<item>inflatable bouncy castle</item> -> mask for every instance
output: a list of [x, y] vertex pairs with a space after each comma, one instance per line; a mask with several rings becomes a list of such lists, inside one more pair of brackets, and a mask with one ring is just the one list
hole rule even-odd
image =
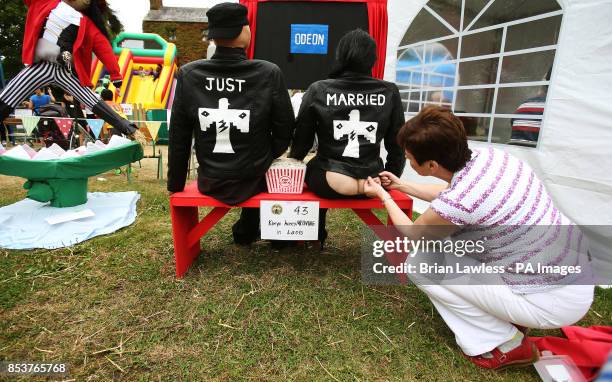
[[[169, 109], [172, 103], [177, 65], [176, 61], [177, 51], [175, 44], [168, 42], [157, 34], [143, 33], [129, 33], [123, 32], [116, 37], [112, 44], [113, 49], [120, 67], [123, 78], [120, 94], [114, 102], [132, 104], [140, 104], [145, 109]], [[92, 86], [96, 87], [99, 81], [104, 78], [107, 73], [103, 63], [95, 58], [92, 64]], [[143, 46], [139, 48], [129, 47], [136, 45]], [[108, 88], [115, 90], [111, 84]]]

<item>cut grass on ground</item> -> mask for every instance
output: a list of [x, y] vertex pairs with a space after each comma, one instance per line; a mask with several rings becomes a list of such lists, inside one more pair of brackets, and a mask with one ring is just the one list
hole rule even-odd
[[[538, 379], [533, 368], [493, 372], [480, 370], [463, 359], [451, 333], [426, 297], [413, 286], [395, 287], [365, 286], [360, 279], [359, 235], [362, 223], [348, 211], [330, 211], [328, 218], [330, 236], [328, 248], [322, 252], [304, 248], [273, 251], [263, 242], [246, 249], [232, 244], [230, 229], [238, 214], [234, 210], [201, 242], [205, 251], [182, 281], [175, 279], [168, 201], [163, 185], [154, 179], [153, 161], [148, 162], [131, 185], [123, 177], [105, 174], [106, 182], [91, 180], [90, 191], [117, 191], [136, 190], [142, 194], [135, 224], [111, 235], [94, 239], [71, 248], [55, 250], [15, 251], [0, 250], [0, 360], [69, 362], [71, 367], [69, 379], [99, 381], [299, 380], [346, 381], [530, 381]], [[612, 291], [598, 290], [594, 306], [579, 325], [609, 325], [612, 317]], [[22, 200], [21, 180], [0, 176], [0, 206]], [[536, 332], [535, 335], [559, 335], [558, 331]]]

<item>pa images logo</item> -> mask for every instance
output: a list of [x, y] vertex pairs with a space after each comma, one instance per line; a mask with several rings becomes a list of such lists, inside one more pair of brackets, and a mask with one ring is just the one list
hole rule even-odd
[[281, 215], [283, 211], [283, 209], [281, 205], [279, 204], [274, 204], [271, 208], [271, 210], [272, 214], [277, 215]]

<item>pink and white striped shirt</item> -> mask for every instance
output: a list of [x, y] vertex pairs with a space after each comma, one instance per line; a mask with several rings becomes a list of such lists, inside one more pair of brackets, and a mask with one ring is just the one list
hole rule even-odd
[[474, 257], [488, 265], [503, 265], [508, 271], [501, 276], [508, 286], [520, 293], [529, 293], [549, 289], [554, 286], [568, 283], [567, 275], [543, 273], [514, 273], [516, 263], [528, 263], [546, 265], [575, 265], [582, 262], [581, 256], [586, 254], [586, 241], [578, 228], [556, 208], [542, 183], [528, 164], [505, 152], [492, 148], [474, 150], [471, 159], [464, 168], [454, 174], [449, 188], [443, 191], [431, 204], [430, 208], [445, 219], [461, 227], [454, 239], [477, 236], [485, 238], [485, 252]]

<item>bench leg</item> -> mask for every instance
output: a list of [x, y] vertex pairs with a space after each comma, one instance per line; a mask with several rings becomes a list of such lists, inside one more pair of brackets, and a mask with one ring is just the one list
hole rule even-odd
[[199, 221], [197, 207], [177, 207], [171, 206], [171, 212], [175, 253], [176, 273], [176, 278], [182, 278], [198, 255], [200, 254], [200, 238], [208, 232], [229, 210], [229, 208], [217, 207], [212, 210], [202, 221]]
[[187, 239], [187, 243], [189, 246], [194, 245], [199, 245], [200, 238], [216, 225], [218, 221], [222, 218], [229, 212], [230, 208], [216, 207], [208, 213], [205, 218], [196, 225], [188, 234]]
[[197, 244], [189, 246], [187, 238], [190, 232], [198, 223], [198, 207], [179, 207], [171, 206], [171, 214], [176, 267], [176, 277], [181, 278], [186, 272], [199, 254], [200, 250], [199, 241]]
[[[372, 228], [374, 232], [381, 240], [390, 241], [395, 240], [396, 236], [390, 228], [386, 228], [385, 226], [371, 210], [365, 209], [352, 209], [355, 213], [364, 223]], [[407, 255], [402, 254], [400, 255], [394, 252], [385, 252], [385, 259], [390, 263], [388, 264], [396, 266], [406, 261]], [[406, 284], [408, 280], [406, 274], [397, 273], [396, 276], [400, 284]], [[407, 215], [411, 217], [411, 210], [404, 210]], [[387, 221], [392, 223], [390, 219]]]

